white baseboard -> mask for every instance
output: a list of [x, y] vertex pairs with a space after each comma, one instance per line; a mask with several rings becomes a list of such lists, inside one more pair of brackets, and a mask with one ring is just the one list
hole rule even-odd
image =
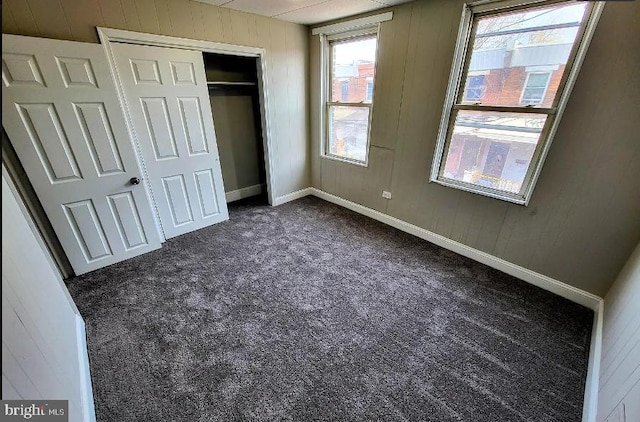
[[85, 422], [96, 422], [95, 408], [92, 387], [88, 357], [88, 352], [86, 340], [86, 333], [84, 321], [80, 315], [76, 313], [76, 327], [77, 345], [79, 361], [82, 406], [82, 420]]
[[274, 203], [271, 205], [275, 206], [283, 204], [303, 197], [311, 195], [314, 188], [306, 188], [282, 196], [276, 197]]
[[524, 281], [551, 292], [596, 311], [601, 302], [602, 298], [562, 282], [481, 251], [391, 216], [328, 193], [315, 188], [310, 188], [310, 194], [357, 212], [428, 241], [442, 247], [506, 273]]
[[592, 332], [587, 375], [585, 386], [584, 400], [583, 405], [582, 422], [596, 422], [598, 401], [600, 369], [602, 354], [604, 312], [604, 300], [601, 300], [594, 312], [594, 322]]
[[239, 189], [228, 192], [225, 193], [227, 203], [239, 200], [245, 198], [258, 195], [262, 193], [265, 185], [261, 184], [255, 185]]

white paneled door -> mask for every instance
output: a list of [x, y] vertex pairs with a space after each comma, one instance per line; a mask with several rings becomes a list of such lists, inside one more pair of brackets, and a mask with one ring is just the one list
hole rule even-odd
[[135, 183], [141, 176], [103, 48], [96, 44], [44, 39], [3, 34], [2, 59], [3, 125], [77, 275], [159, 248], [160, 237], [155, 225], [150, 202], [143, 186]]
[[114, 43], [112, 47], [120, 80], [123, 87], [130, 116], [143, 158], [151, 190], [165, 236], [169, 238], [229, 219], [206, 81], [202, 52], [196, 51]]

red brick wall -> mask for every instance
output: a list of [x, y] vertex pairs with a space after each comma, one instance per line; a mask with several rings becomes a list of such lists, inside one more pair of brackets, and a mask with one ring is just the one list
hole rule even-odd
[[[520, 106], [520, 100], [527, 76], [526, 67], [515, 67], [513, 68], [497, 69], [491, 70], [485, 78], [485, 92], [481, 99], [482, 104], [513, 106]], [[565, 66], [561, 65], [558, 70], [552, 72], [551, 78], [542, 104], [541, 105], [545, 107], [551, 106], [552, 100], [558, 89], [559, 85]]]
[[342, 92], [341, 89], [341, 80], [334, 79], [332, 85], [332, 97], [334, 101], [358, 102], [366, 100], [367, 77], [371, 77], [374, 75], [375, 67], [375, 63], [361, 63], [358, 67], [359, 76], [355, 77], [349, 78], [349, 94], [346, 100], [341, 97]]

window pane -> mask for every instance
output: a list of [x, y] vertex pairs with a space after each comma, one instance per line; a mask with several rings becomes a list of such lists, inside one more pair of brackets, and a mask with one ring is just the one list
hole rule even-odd
[[529, 73], [527, 79], [521, 100], [521, 104], [533, 104], [533, 105], [542, 103], [551, 75], [550, 71], [545, 73]]
[[368, 134], [369, 112], [369, 107], [345, 106], [331, 106], [329, 110], [329, 154], [345, 158], [361, 161], [365, 162], [366, 156]]
[[[584, 2], [564, 5], [554, 5], [514, 12], [495, 14], [477, 18], [477, 29], [473, 44], [470, 63], [461, 101], [479, 103], [484, 105], [515, 106], [533, 104], [545, 107], [551, 107], [558, 88], [587, 6]], [[535, 75], [549, 75], [544, 80], [540, 77], [535, 77], [531, 83], [538, 83], [531, 92], [533, 101], [523, 101], [526, 86], [528, 76]], [[479, 97], [473, 86], [477, 81], [477, 75], [481, 71], [484, 76], [484, 87]]]
[[529, 167], [547, 117], [543, 114], [484, 112], [462, 110], [457, 113], [451, 139], [447, 150], [445, 164], [442, 176], [467, 183], [513, 193], [519, 192]]
[[370, 38], [361, 38], [351, 41], [344, 41], [331, 43], [332, 64], [331, 75], [332, 82], [331, 97], [331, 101], [336, 102], [365, 102], [370, 103], [372, 97], [367, 97], [367, 80], [371, 81], [373, 88], [373, 80], [375, 69], [375, 65], [377, 42], [376, 37]]

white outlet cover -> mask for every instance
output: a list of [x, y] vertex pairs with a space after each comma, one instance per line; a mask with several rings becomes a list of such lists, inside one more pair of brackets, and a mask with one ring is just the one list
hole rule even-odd
[[391, 192], [385, 191], [382, 192], [382, 197], [387, 199], [391, 199], [392, 197], [392, 196]]

